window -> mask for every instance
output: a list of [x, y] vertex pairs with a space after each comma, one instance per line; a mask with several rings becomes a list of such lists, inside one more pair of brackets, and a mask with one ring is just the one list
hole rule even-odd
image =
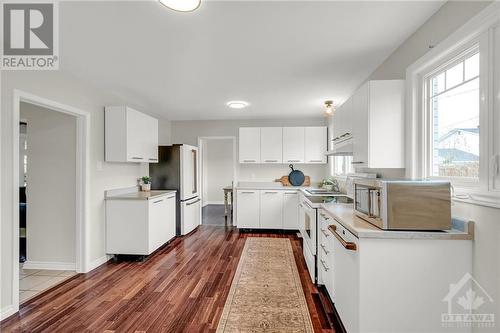
[[480, 114], [480, 55], [477, 46], [460, 56], [443, 68], [439, 69], [427, 77], [425, 81], [427, 96], [426, 106], [427, 112], [427, 120], [428, 146], [427, 155], [428, 164], [427, 176], [432, 177], [440, 177], [479, 180], [480, 148], [480, 128], [479, 124]]
[[342, 175], [346, 175], [350, 173], [353, 173], [354, 171], [352, 164], [352, 156], [333, 156], [333, 175], [336, 176]]

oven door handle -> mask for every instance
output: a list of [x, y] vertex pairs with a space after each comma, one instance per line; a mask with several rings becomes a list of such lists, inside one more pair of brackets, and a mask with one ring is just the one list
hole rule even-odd
[[313, 208], [314, 210], [314, 208], [310, 206], [310, 204], [305, 201], [302, 202], [308, 207], [308, 208], [312, 210]]
[[356, 243], [352, 242], [348, 242], [343, 239], [337, 232], [337, 228], [336, 225], [330, 225], [329, 227], [331, 231], [332, 231], [334, 235], [344, 248], [348, 250], [356, 251], [357, 249]]

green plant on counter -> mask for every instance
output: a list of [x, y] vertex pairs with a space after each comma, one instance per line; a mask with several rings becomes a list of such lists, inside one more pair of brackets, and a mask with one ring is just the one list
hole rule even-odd
[[324, 179], [321, 184], [322, 187], [331, 191], [333, 190], [334, 191], [339, 192], [339, 188], [337, 180], [333, 177], [331, 176], [329, 177]]
[[151, 184], [151, 177], [147, 176], [143, 176], [142, 178], [141, 176], [141, 180], [143, 184]]

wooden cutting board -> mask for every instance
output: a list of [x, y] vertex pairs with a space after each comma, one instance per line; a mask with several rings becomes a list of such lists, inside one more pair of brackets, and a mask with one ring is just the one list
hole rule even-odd
[[[279, 182], [284, 186], [292, 186], [288, 179], [288, 175], [285, 175], [280, 178], [275, 180], [275, 182]], [[310, 178], [309, 176], [305, 176], [304, 183], [300, 186], [310, 186], [311, 182], [310, 183]]]

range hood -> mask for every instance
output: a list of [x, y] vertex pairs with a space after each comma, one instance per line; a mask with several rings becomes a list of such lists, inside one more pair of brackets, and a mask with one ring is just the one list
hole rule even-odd
[[333, 144], [333, 148], [332, 150], [327, 152], [326, 155], [329, 156], [352, 156], [353, 154], [353, 137], [351, 133], [346, 133], [333, 139], [332, 140]]

